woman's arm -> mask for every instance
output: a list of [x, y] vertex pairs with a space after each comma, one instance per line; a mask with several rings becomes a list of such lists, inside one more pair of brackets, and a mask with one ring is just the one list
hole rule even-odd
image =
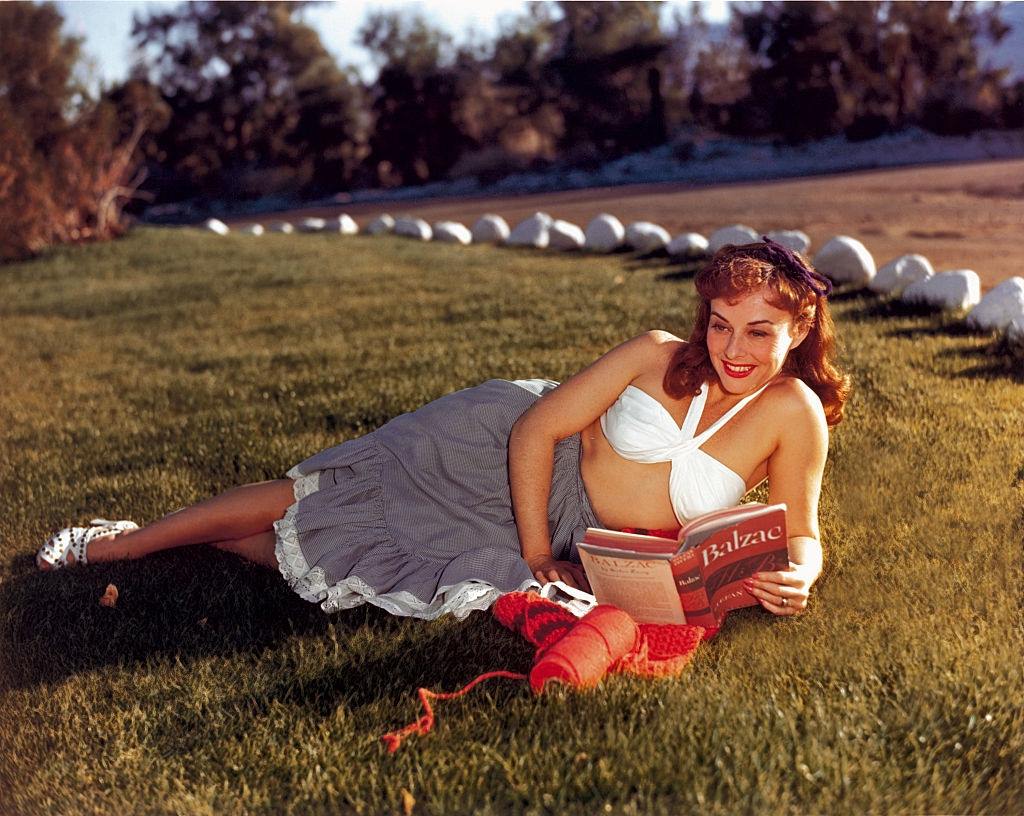
[[773, 425], [780, 429], [778, 444], [768, 460], [769, 503], [785, 502], [787, 506], [788, 541], [790, 565], [789, 570], [755, 574], [747, 583], [748, 590], [770, 611], [779, 615], [799, 614], [806, 606], [811, 586], [820, 574], [822, 566], [822, 552], [817, 514], [821, 483], [828, 449], [828, 429], [822, 407], [816, 395], [802, 382], [793, 380], [784, 394], [780, 394]]
[[645, 371], [655, 366], [664, 367], [677, 339], [666, 332], [650, 331], [618, 346], [535, 402], [513, 426], [509, 442], [509, 474], [514, 513], [524, 558], [539, 581], [561, 580], [572, 586], [586, 586], [585, 577], [578, 566], [555, 560], [552, 554], [547, 512], [556, 443], [591, 425], [618, 397], [628, 385]]

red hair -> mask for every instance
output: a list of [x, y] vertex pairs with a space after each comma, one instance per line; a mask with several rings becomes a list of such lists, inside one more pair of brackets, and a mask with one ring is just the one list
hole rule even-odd
[[786, 270], [770, 257], [765, 244], [756, 243], [738, 246], [728, 245], [719, 250], [694, 279], [700, 299], [693, 328], [688, 342], [675, 352], [663, 380], [664, 391], [676, 400], [698, 393], [702, 384], [717, 377], [707, 349], [707, 335], [711, 312], [710, 301], [716, 298], [734, 299], [763, 287], [768, 289], [767, 301], [775, 307], [789, 312], [797, 329], [807, 328], [807, 337], [788, 354], [781, 373], [801, 379], [820, 399], [829, 425], [836, 425], [842, 420], [844, 405], [851, 391], [850, 378], [835, 364], [836, 344], [835, 330], [826, 298], [816, 293], [804, 282], [787, 275]]

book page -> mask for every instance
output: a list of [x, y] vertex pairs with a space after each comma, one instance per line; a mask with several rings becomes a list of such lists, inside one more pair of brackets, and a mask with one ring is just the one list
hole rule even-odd
[[643, 553], [649, 553], [674, 554], [678, 548], [677, 540], [653, 536], [609, 530], [598, 528], [587, 528], [583, 543], [604, 548]]
[[581, 560], [595, 595], [600, 603], [613, 605], [628, 613], [639, 623], [686, 623], [669, 560], [638, 557], [626, 557], [621, 553], [615, 556], [603, 555], [580, 548]]

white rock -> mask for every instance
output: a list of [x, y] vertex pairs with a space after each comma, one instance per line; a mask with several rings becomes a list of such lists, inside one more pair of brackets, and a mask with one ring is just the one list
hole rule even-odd
[[603, 212], [591, 220], [585, 230], [585, 249], [595, 252], [604, 253], [610, 253], [617, 249], [623, 242], [625, 235], [625, 230], [621, 222], [614, 216]]
[[505, 219], [498, 215], [492, 214], [485, 214], [478, 219], [473, 226], [471, 232], [473, 243], [492, 243], [503, 244], [509, 237], [510, 229]]
[[343, 235], [354, 235], [358, 233], [358, 226], [354, 220], [347, 214], [342, 214], [336, 218], [327, 220], [325, 227], [325, 231], [336, 233]]
[[210, 218], [204, 222], [203, 227], [205, 230], [213, 232], [219, 235], [227, 235], [230, 231], [229, 227], [223, 222], [215, 218]]
[[876, 268], [874, 260], [867, 248], [858, 240], [849, 236], [837, 236], [828, 241], [814, 257], [813, 265], [817, 271], [827, 276], [836, 283], [866, 284], [873, 279], [876, 273]]
[[626, 228], [624, 242], [633, 249], [644, 254], [651, 253], [665, 248], [671, 240], [669, 233], [661, 226], [651, 222], [641, 221], [632, 223]]
[[367, 234], [376, 236], [393, 232], [395, 228], [395, 220], [391, 215], [384, 213], [372, 220], [365, 230]]
[[919, 254], [906, 254], [889, 262], [879, 269], [868, 285], [871, 290], [880, 293], [887, 293], [898, 297], [908, 285], [925, 279], [934, 275], [934, 270], [927, 258]]
[[810, 247], [811, 243], [809, 236], [801, 230], [774, 230], [767, 233], [767, 237], [780, 244], [796, 252], [802, 253], [806, 253]]
[[239, 232], [246, 235], [259, 236], [264, 234], [264, 230], [263, 225], [256, 223], [246, 225], [239, 230]]
[[424, 241], [429, 241], [432, 236], [432, 231], [430, 225], [422, 219], [408, 216], [396, 218], [394, 228], [394, 233], [399, 236], [408, 237]]
[[549, 229], [549, 247], [558, 250], [579, 250], [583, 248], [585, 240], [584, 230], [576, 224], [562, 220], [555, 220]]
[[539, 248], [546, 248], [549, 243], [549, 231], [553, 221], [550, 215], [542, 212], [538, 212], [521, 222], [512, 230], [508, 238], [507, 243], [512, 246], [521, 246]]
[[686, 232], [674, 237], [667, 246], [667, 251], [670, 256], [675, 258], [696, 257], [706, 255], [708, 250], [708, 239], [698, 233]]
[[270, 223], [268, 230], [270, 232], [277, 233], [290, 234], [294, 232], [294, 229], [291, 223], [280, 221]]
[[966, 320], [968, 327], [985, 331], [1004, 330], [1017, 319], [1024, 319], [1024, 277], [1016, 276], [1004, 281], [987, 293], [969, 313]]
[[298, 225], [301, 232], [320, 232], [324, 230], [326, 226], [326, 222], [324, 219], [316, 217], [309, 217], [301, 220]]
[[451, 221], [442, 221], [434, 224], [432, 228], [433, 236], [434, 240], [445, 242], [458, 243], [464, 245], [470, 244], [472, 240], [472, 235], [469, 229], [460, 223]]
[[980, 279], [974, 270], [962, 269], [941, 272], [925, 279], [911, 284], [903, 291], [901, 298], [906, 303], [922, 303], [943, 309], [966, 309], [980, 302]]
[[734, 224], [716, 230], [709, 238], [708, 252], [713, 254], [727, 244], [740, 245], [759, 242], [762, 238], [756, 231], [749, 227], [741, 224]]

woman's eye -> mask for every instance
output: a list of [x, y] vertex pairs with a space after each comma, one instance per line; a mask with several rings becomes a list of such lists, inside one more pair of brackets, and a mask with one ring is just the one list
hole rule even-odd
[[723, 324], [717, 323], [712, 325], [712, 329], [718, 331], [726, 331], [727, 327]]
[[761, 331], [755, 331], [757, 330], [751, 332], [752, 336], [759, 339], [763, 338], [768, 336], [767, 332]]

